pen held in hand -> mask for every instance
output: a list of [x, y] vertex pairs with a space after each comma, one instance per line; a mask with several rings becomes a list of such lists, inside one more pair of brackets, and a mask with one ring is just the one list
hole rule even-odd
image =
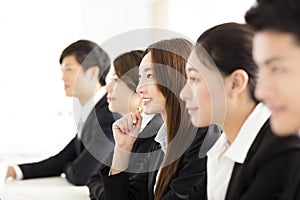
[[[141, 113], [142, 112], [142, 108], [140, 107], [138, 107], [137, 110], [138, 111]], [[132, 123], [134, 129], [137, 123], [137, 121], [133, 122]]]

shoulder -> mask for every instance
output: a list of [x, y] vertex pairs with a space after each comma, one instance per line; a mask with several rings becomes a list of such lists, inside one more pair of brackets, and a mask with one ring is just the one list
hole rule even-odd
[[268, 120], [264, 125], [253, 143], [248, 153], [247, 159], [255, 159], [257, 163], [258, 162], [262, 162], [263, 163], [269, 160], [274, 159], [280, 159], [285, 157], [289, 157], [291, 161], [295, 156], [295, 159], [300, 157], [300, 138], [297, 134], [284, 137], [278, 136], [272, 131], [270, 125], [270, 121]]

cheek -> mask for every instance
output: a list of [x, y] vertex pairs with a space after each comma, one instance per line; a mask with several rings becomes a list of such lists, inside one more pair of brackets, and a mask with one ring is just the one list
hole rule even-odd
[[194, 92], [194, 96], [195, 96], [198, 107], [202, 110], [207, 110], [205, 109], [210, 108], [211, 101], [211, 97], [209, 91], [205, 88], [201, 88], [199, 89]]

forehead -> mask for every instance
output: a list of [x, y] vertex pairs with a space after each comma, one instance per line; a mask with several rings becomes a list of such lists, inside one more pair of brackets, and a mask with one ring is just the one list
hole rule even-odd
[[69, 55], [65, 57], [64, 57], [62, 61], [62, 68], [68, 67], [71, 66], [80, 65], [77, 61], [74, 55]]
[[282, 32], [271, 30], [267, 29], [269, 30], [265, 30], [257, 32], [254, 37], [253, 42], [253, 57], [256, 62], [260, 65], [268, 59], [275, 58], [279, 57], [280, 58], [288, 57], [290, 54], [300, 49], [300, 46], [297, 44], [296, 39], [292, 34]]
[[217, 68], [210, 63], [210, 58], [207, 58], [205, 57], [209, 55], [200, 56], [198, 55], [196, 50], [193, 50], [190, 55], [186, 64], [186, 71], [189, 72], [196, 72], [202, 74], [212, 73], [212, 72], [217, 70]]
[[154, 69], [154, 68], [153, 64], [151, 60], [151, 53], [147, 53], [143, 58], [140, 64], [139, 69], [139, 73], [143, 73], [149, 71], [153, 71]]

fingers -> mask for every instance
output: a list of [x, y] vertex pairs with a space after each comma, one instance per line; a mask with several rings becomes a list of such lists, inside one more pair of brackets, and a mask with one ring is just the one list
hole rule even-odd
[[135, 138], [137, 138], [140, 132], [141, 128], [142, 121], [143, 117], [142, 117], [140, 112], [138, 111], [134, 112], [136, 113], [130, 113], [124, 116], [120, 119], [116, 121], [113, 125], [113, 129], [115, 140], [116, 140], [120, 139], [121, 135], [128, 136]]
[[128, 123], [131, 125], [130, 128], [132, 131], [134, 129], [137, 123], [137, 116], [135, 115], [136, 114], [131, 112], [130, 115], [130, 121]]
[[141, 113], [138, 109], [135, 113], [136, 121], [136, 128], [137, 126], [140, 130], [141, 126], [143, 117], [142, 118]]
[[120, 119], [116, 121], [113, 125], [113, 129], [117, 130], [117, 129], [124, 133], [129, 134], [130, 132], [135, 130], [135, 131], [139, 132], [139, 131], [141, 127], [142, 117], [138, 111], [135, 113], [130, 113], [124, 116]]
[[125, 131], [125, 126], [123, 122], [121, 121], [123, 121], [122, 118], [118, 120], [113, 123], [113, 130], [120, 131], [124, 133]]

